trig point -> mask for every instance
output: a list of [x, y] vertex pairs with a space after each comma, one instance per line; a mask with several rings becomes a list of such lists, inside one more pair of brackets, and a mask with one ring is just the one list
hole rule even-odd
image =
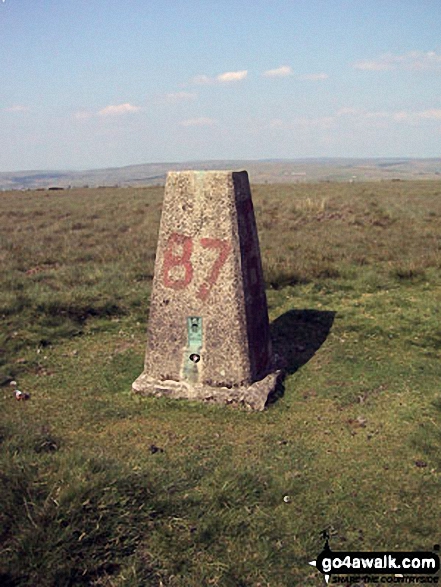
[[133, 391], [142, 394], [223, 403], [242, 404], [252, 409], [263, 410], [269, 393], [275, 389], [279, 373], [273, 365], [267, 306], [257, 232], [247, 171], [184, 171], [168, 173], [158, 241], [148, 327], [148, 338], [144, 371], [133, 384]]

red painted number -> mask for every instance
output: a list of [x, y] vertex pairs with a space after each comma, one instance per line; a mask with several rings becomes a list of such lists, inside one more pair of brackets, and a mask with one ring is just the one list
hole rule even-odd
[[[193, 267], [191, 263], [191, 256], [193, 248], [193, 242], [191, 237], [176, 233], [172, 233], [168, 239], [164, 254], [163, 271], [163, 282], [165, 286], [177, 290], [183, 289], [192, 281], [193, 275]], [[217, 280], [221, 270], [226, 261], [231, 249], [230, 244], [226, 241], [220, 239], [210, 238], [201, 238], [200, 243], [204, 249], [214, 249], [218, 254], [209, 274], [197, 291], [196, 296], [201, 300], [205, 301]], [[172, 268], [174, 276], [170, 275]]]
[[210, 292], [218, 277], [222, 267], [224, 265], [230, 251], [230, 245], [227, 241], [211, 238], [204, 238], [200, 240], [200, 242], [203, 248], [210, 248], [218, 251], [218, 257], [214, 263], [211, 271], [206, 280], [199, 289], [196, 295], [205, 302]]
[[[163, 281], [165, 286], [177, 290], [183, 289], [191, 282], [193, 275], [193, 268], [190, 260], [192, 249], [192, 241], [191, 237], [176, 233], [172, 233], [168, 240], [164, 255], [163, 272]], [[172, 268], [182, 267], [184, 272], [182, 278], [174, 279], [169, 275]]]

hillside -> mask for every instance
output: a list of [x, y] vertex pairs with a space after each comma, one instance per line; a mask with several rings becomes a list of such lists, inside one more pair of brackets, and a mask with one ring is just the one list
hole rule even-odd
[[324, 158], [323, 159], [269, 160], [224, 160], [157, 163], [153, 163], [103, 169], [78, 171], [48, 170], [4, 172], [0, 173], [0, 190], [25, 189], [112, 186], [140, 186], [163, 185], [168, 170], [199, 169], [247, 169], [253, 183], [282, 183], [328, 181], [353, 181], [431, 179], [438, 179], [441, 175], [441, 158], [425, 159], [394, 158], [390, 159], [360, 159]]

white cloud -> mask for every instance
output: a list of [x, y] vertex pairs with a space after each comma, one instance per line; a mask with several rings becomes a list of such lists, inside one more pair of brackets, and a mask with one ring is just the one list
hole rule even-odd
[[325, 73], [319, 73], [315, 74], [305, 74], [298, 77], [299, 80], [314, 81], [319, 81], [324, 80], [329, 78], [329, 75]]
[[4, 111], [14, 113], [21, 112], [25, 112], [29, 110], [29, 108], [23, 105], [13, 105], [13, 106], [5, 108], [4, 107]]
[[212, 78], [206, 75], [198, 75], [192, 78], [192, 83], [198, 85], [209, 85], [221, 83], [228, 83], [233, 82], [240, 81], [246, 78], [248, 74], [248, 70], [242, 70], [240, 71], [235, 71], [225, 72], [216, 76], [217, 77]]
[[170, 93], [166, 94], [166, 97], [167, 101], [171, 102], [175, 102], [188, 101], [194, 100], [197, 98], [197, 94], [192, 92], [180, 91], [181, 92]]
[[376, 59], [359, 61], [353, 64], [355, 69], [367, 71], [391, 71], [400, 69], [414, 71], [441, 71], [441, 55], [433, 51], [424, 52], [422, 51], [412, 51], [401, 55], [395, 55], [390, 53], [384, 54]]
[[278, 68], [265, 71], [262, 75], [265, 77], [286, 77], [292, 75], [292, 68], [289, 66], [281, 66]]
[[216, 122], [215, 120], [207, 117], [198, 117], [200, 118], [188, 119], [181, 122], [180, 121], [180, 125], [185, 127], [198, 126], [211, 126], [215, 124]]
[[240, 81], [246, 78], [249, 71], [245, 70], [240, 70], [242, 71], [236, 71], [226, 72], [222, 74], [219, 74], [216, 78], [217, 81], [221, 83], [227, 83], [236, 81]]
[[123, 103], [125, 104], [113, 105], [109, 105], [105, 107], [98, 112], [98, 115], [103, 116], [109, 116], [122, 115], [128, 113], [134, 113], [140, 111], [141, 107], [133, 105], [129, 103]]

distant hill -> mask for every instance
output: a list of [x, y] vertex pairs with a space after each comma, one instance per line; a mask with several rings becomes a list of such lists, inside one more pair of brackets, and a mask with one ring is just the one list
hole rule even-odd
[[252, 183], [280, 183], [327, 181], [365, 181], [387, 179], [405, 180], [441, 178], [441, 158], [425, 159], [397, 158], [362, 159], [322, 158], [323, 159], [267, 160], [231, 160], [197, 161], [174, 163], [160, 163], [144, 164], [113, 168], [79, 171], [24, 171], [0, 173], [0, 190], [23, 189], [113, 186], [137, 186], [160, 185], [164, 183], [167, 172], [172, 170], [245, 169], [249, 172]]

